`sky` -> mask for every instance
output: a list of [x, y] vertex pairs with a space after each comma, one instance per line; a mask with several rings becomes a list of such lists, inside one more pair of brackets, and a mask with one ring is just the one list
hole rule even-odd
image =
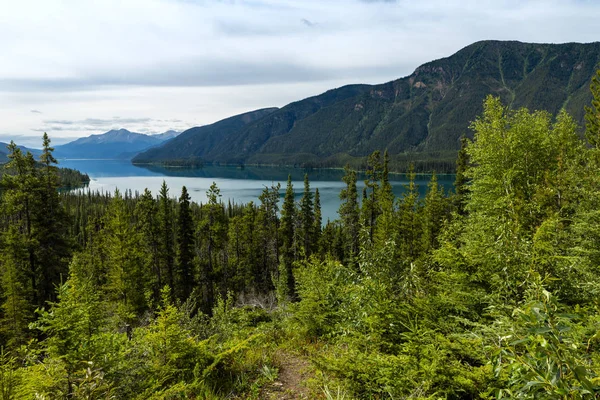
[[48, 132], [54, 145], [117, 128], [151, 134], [209, 124], [233, 115], [260, 108], [277, 107], [351, 83], [381, 83], [409, 75], [421, 64], [450, 55], [473, 42], [489, 39], [549, 43], [600, 41], [600, 1], [590, 0], [420, 0], [61, 0], [0, 0], [0, 140], [39, 148], [43, 132]]

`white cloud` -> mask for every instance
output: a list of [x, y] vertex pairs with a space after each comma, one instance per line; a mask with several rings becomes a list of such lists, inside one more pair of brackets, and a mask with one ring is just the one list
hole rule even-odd
[[[600, 18], [600, 3], [579, 0], [497, 0], [431, 1], [307, 0], [240, 0], [236, 1], [108, 0], [100, 2], [75, 0], [17, 1], [1, 0], [3, 11], [0, 15], [0, 46], [4, 60], [0, 65], [0, 132], [20, 134], [56, 126], [43, 122], [54, 120], [83, 121], [90, 118], [109, 119], [116, 115], [139, 121], [128, 126], [140, 130], [182, 129], [195, 124], [205, 124], [230, 115], [259, 107], [278, 106], [347, 83], [379, 83], [407, 75], [424, 62], [449, 55], [472, 42], [485, 39], [517, 40], [535, 42], [597, 41], [597, 22]], [[73, 124], [83, 129], [67, 131], [63, 125], [61, 133], [65, 137], [90, 134], [85, 124]], [[169, 126], [168, 119], [182, 120]], [[45, 110], [42, 115], [33, 110]]]

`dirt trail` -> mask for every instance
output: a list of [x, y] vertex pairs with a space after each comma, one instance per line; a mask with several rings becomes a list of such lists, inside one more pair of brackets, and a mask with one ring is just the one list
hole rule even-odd
[[287, 352], [282, 352], [277, 355], [277, 359], [279, 366], [278, 376], [276, 380], [264, 388], [261, 395], [261, 399], [268, 400], [275, 400], [273, 399], [284, 400], [311, 399], [309, 388], [306, 385], [306, 381], [312, 377], [308, 360], [302, 358], [297, 355]]

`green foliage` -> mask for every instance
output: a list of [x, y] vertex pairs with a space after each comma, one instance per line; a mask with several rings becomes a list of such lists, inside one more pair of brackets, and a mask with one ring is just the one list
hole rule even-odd
[[[321, 226], [319, 193], [311, 191], [308, 178], [298, 207], [290, 178], [280, 213], [280, 185], [264, 188], [259, 205], [223, 203], [216, 183], [209, 188], [206, 205], [191, 202], [184, 187], [178, 202], [170, 198], [165, 183], [156, 199], [149, 193], [58, 193], [49, 140], [45, 137], [42, 169], [12, 144], [8, 175], [4, 175], [0, 209], [0, 316], [1, 320], [0, 393], [5, 398], [111, 399], [260, 398], [281, 394], [299, 397], [377, 399], [389, 398], [450, 399], [500, 398], [587, 399], [600, 395], [600, 347], [598, 306], [600, 251], [600, 167], [597, 148], [587, 148], [579, 138], [573, 118], [561, 110], [554, 119], [548, 112], [506, 108], [499, 98], [487, 97], [482, 115], [474, 120], [474, 141], [463, 140], [455, 196], [443, 192], [434, 173], [422, 198], [415, 183], [415, 171], [411, 168], [403, 196], [395, 198], [388, 180], [393, 156], [374, 151], [369, 158], [363, 200], [359, 209], [356, 173], [347, 166], [338, 219]], [[529, 64], [545, 68], [534, 52], [525, 51], [526, 65], [500, 48], [497, 60], [503, 86], [510, 92]], [[394, 88], [397, 97], [407, 88], [416, 108], [426, 88], [437, 82], [426, 75], [447, 73], [436, 68], [415, 73], [423, 85]], [[468, 60], [478, 60], [480, 55], [461, 53], [463, 58], [450, 66], [465, 75], [474, 71]], [[376, 107], [384, 116], [385, 108], [364, 91], [361, 104]], [[333, 112], [337, 101], [333, 93], [322, 113]], [[322, 112], [298, 107], [306, 120]], [[486, 53], [490, 48], [484, 43], [469, 50]], [[427, 102], [445, 101], [428, 92]], [[381, 125], [372, 135], [383, 135], [386, 128]]]
[[544, 288], [539, 280], [534, 278], [525, 301], [513, 311], [511, 318], [501, 317], [498, 322], [502, 335], [499, 339], [494, 361], [496, 372], [499, 376], [507, 381], [505, 388], [498, 390], [497, 398], [525, 399], [534, 398], [547, 398], [584, 399], [593, 397], [599, 390], [598, 366], [589, 354], [590, 340], [597, 336], [589, 337], [590, 333], [585, 331], [585, 324], [591, 321], [582, 321], [582, 316], [564, 309], [553, 295]]

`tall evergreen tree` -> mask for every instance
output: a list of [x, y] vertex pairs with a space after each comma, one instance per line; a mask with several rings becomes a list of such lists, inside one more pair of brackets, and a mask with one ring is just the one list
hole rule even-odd
[[299, 217], [300, 235], [301, 245], [304, 249], [304, 253], [306, 257], [310, 256], [314, 250], [314, 245], [313, 241], [315, 236], [313, 232], [314, 228], [314, 207], [313, 194], [310, 190], [310, 185], [307, 173], [304, 178], [304, 188], [303, 195], [300, 201]]
[[131, 221], [131, 216], [124, 199], [117, 189], [109, 205], [106, 216], [105, 227], [103, 231], [103, 248], [108, 268], [106, 290], [116, 309], [119, 316], [123, 321], [130, 323], [134, 321], [136, 316], [141, 314], [147, 307], [145, 293], [148, 287], [144, 270], [144, 255], [141, 250], [141, 239], [140, 234], [135, 228]]
[[369, 239], [372, 243], [375, 230], [376, 220], [380, 212], [380, 203], [379, 199], [380, 189], [380, 185], [383, 168], [380, 151], [375, 151], [368, 157], [366, 174], [367, 178], [365, 181], [365, 188], [362, 207], [362, 217], [363, 225], [368, 229]]
[[340, 197], [341, 203], [338, 211], [343, 226], [343, 230], [345, 238], [344, 242], [345, 254], [345, 258], [353, 261], [358, 254], [359, 248], [359, 212], [358, 195], [356, 183], [356, 171], [350, 169], [350, 165], [346, 165], [345, 170], [345, 174], [342, 179], [346, 186], [340, 193]]
[[67, 216], [64, 208], [61, 204], [58, 192], [59, 184], [57, 169], [53, 164], [58, 164], [52, 153], [54, 149], [50, 145], [50, 139], [44, 132], [42, 153], [39, 160], [43, 166], [40, 177], [41, 183], [38, 193], [39, 197], [33, 212], [34, 232], [36, 244], [36, 256], [40, 278], [39, 295], [42, 301], [55, 300], [56, 296], [56, 286], [66, 279], [68, 262], [70, 258], [72, 245], [68, 238]]
[[39, 175], [35, 165], [35, 161], [30, 152], [24, 155], [12, 140], [8, 147], [9, 152], [8, 157], [10, 161], [3, 166], [6, 172], [2, 176], [2, 203], [8, 224], [16, 227], [18, 233], [22, 235], [22, 240], [26, 247], [28, 264], [28, 274], [33, 304], [41, 306], [43, 302], [39, 295], [39, 273], [36, 255], [37, 244], [34, 237], [35, 227], [35, 213], [40, 185]]
[[[162, 271], [167, 284], [173, 289], [174, 285], [175, 248], [174, 243], [173, 210], [171, 204], [171, 200], [169, 197], [169, 190], [164, 179], [159, 192], [159, 204], [160, 250]], [[174, 294], [172, 290], [170, 294]]]
[[321, 206], [319, 189], [317, 188], [315, 189], [314, 206], [314, 222], [312, 231], [313, 237], [312, 242], [314, 246], [314, 250], [318, 251], [320, 247], [320, 240], [322, 229], [322, 213]]
[[266, 291], [272, 288], [272, 277], [277, 273], [280, 260], [280, 256], [279, 252], [280, 248], [279, 220], [277, 216], [279, 209], [278, 203], [279, 197], [280, 184], [265, 187], [259, 197], [261, 203], [257, 217], [257, 225], [259, 228], [256, 233], [258, 237], [257, 242], [261, 248], [262, 260], [256, 267], [255, 276], [259, 276], [259, 287], [261, 291]]
[[185, 186], [183, 186], [179, 202], [179, 211], [177, 217], [177, 222], [178, 240], [177, 244], [178, 248], [177, 256], [178, 278], [177, 292], [180, 300], [185, 301], [191, 293], [194, 287], [194, 274], [193, 261], [194, 255], [193, 251], [194, 247], [194, 226], [190, 209], [190, 197]]
[[293, 299], [295, 287], [293, 272], [293, 262], [297, 259], [295, 237], [295, 228], [297, 216], [296, 211], [295, 196], [291, 178], [291, 175], [288, 175], [286, 190], [283, 204], [281, 210], [280, 226], [279, 230], [281, 235], [281, 261], [283, 265], [282, 273], [286, 275], [279, 278], [284, 280], [287, 287], [287, 292]]
[[418, 188], [415, 182], [416, 176], [413, 164], [411, 164], [407, 175], [409, 180], [401, 199], [399, 207], [399, 230], [398, 234], [400, 242], [400, 249], [403, 260], [409, 262], [415, 260], [421, 253], [421, 247], [422, 243], [421, 238], [420, 204], [419, 197]]
[[27, 327], [32, 318], [33, 308], [31, 303], [32, 295], [28, 280], [28, 264], [27, 247], [24, 236], [18, 233], [15, 227], [11, 226], [1, 237], [0, 245], [0, 282], [2, 305], [1, 303], [0, 332], [7, 340], [8, 345], [15, 348], [27, 341]]
[[422, 224], [423, 228], [422, 239], [423, 240], [422, 251], [425, 253], [438, 247], [438, 237], [440, 232], [443, 227], [443, 223], [448, 214], [448, 202], [446, 197], [444, 196], [443, 189], [438, 183], [437, 175], [434, 172], [428, 185], [428, 189], [425, 197], [422, 215]]
[[228, 233], [225, 217], [225, 211], [223, 205], [220, 200], [221, 196], [220, 191], [214, 181], [207, 192], [208, 203], [203, 206], [203, 213], [200, 223], [198, 233], [200, 238], [202, 250], [201, 258], [200, 279], [200, 283], [202, 286], [203, 306], [205, 311], [210, 313], [214, 304], [215, 297], [213, 285], [219, 282], [226, 293], [229, 278], [227, 261], [224, 257], [220, 257], [225, 247], [225, 241]]
[[157, 203], [149, 189], [145, 189], [143, 194], [139, 198], [136, 204], [134, 212], [137, 222], [138, 231], [141, 235], [141, 239], [144, 252], [147, 256], [146, 260], [148, 264], [147, 269], [149, 273], [149, 281], [152, 288], [153, 301], [156, 305], [160, 300], [160, 294], [164, 283], [161, 268], [162, 255], [160, 254], [162, 246], [160, 242], [161, 238]]
[[467, 147], [470, 142], [466, 136], [461, 136], [461, 147], [457, 157], [456, 166], [456, 173], [454, 185], [455, 191], [454, 204], [459, 215], [465, 215], [465, 204], [467, 200], [468, 190], [468, 185], [467, 171], [469, 164], [469, 156], [467, 151]]

